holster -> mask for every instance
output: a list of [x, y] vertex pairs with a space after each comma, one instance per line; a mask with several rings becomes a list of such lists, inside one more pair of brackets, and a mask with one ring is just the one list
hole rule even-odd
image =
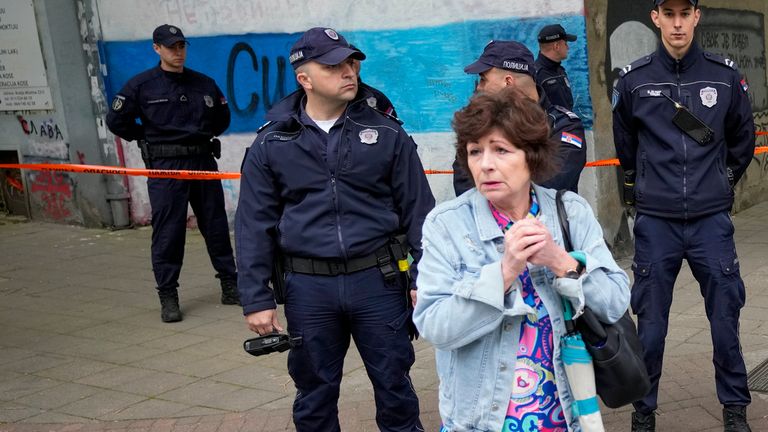
[[634, 170], [627, 170], [624, 172], [623, 191], [623, 201], [625, 205], [630, 206], [635, 206], [635, 179], [636, 175]]

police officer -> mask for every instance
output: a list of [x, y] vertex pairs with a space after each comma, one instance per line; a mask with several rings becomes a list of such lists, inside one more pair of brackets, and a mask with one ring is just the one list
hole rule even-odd
[[573, 111], [573, 97], [566, 71], [560, 63], [568, 57], [569, 49], [568, 42], [576, 42], [577, 36], [566, 33], [565, 29], [558, 24], [544, 26], [538, 34], [539, 54], [535, 63], [535, 75], [537, 84], [542, 87], [553, 104], [562, 106]]
[[[337, 404], [344, 360], [352, 335], [374, 387], [377, 426], [383, 431], [421, 431], [418, 400], [408, 375], [415, 356], [408, 334], [409, 318], [406, 300], [408, 288], [392, 264], [405, 256], [394, 257], [391, 245], [409, 246], [414, 260], [413, 270], [421, 255], [421, 225], [435, 203], [413, 141], [394, 119], [369, 106], [358, 85], [354, 61], [366, 58], [333, 29], [316, 27], [306, 31], [292, 47], [289, 58], [301, 88], [276, 104], [267, 115], [269, 122], [258, 134], [244, 161], [235, 231], [241, 301], [249, 328], [261, 335], [283, 330], [275, 312], [276, 304], [268, 285], [276, 251], [280, 252], [285, 269], [285, 310], [290, 336], [300, 341], [288, 354], [288, 370], [298, 389], [292, 413], [297, 431], [340, 431]], [[404, 233], [405, 240], [395, 240], [397, 233]]]
[[[586, 162], [586, 150], [583, 124], [577, 115], [564, 107], [551, 104], [543, 90], [536, 85], [533, 77], [534, 65], [533, 55], [525, 45], [516, 41], [491, 41], [485, 48], [479, 59], [464, 69], [466, 73], [480, 75], [476, 90], [480, 92], [496, 92], [508, 86], [512, 86], [521, 90], [532, 99], [539, 101], [540, 106], [547, 112], [551, 130], [551, 138], [560, 141], [559, 154], [561, 168], [558, 174], [541, 185], [553, 189], [567, 189], [577, 193], [580, 174]], [[471, 177], [464, 173], [456, 160], [453, 164], [454, 176], [454, 189], [457, 196], [474, 187]]]
[[[365, 95], [366, 102], [373, 108], [383, 112], [388, 115], [397, 118], [397, 114], [393, 104], [385, 94], [379, 90], [363, 82], [360, 75], [361, 67], [361, 61], [359, 60], [353, 59], [358, 79], [359, 90]], [[350, 47], [361, 52], [358, 48], [351, 44]]]
[[[224, 132], [230, 124], [230, 112], [225, 98], [213, 79], [184, 66], [188, 43], [180, 28], [165, 23], [153, 31], [153, 48], [160, 58], [158, 65], [131, 78], [114, 98], [107, 119], [107, 125], [112, 132], [124, 139], [138, 141], [146, 167], [156, 169], [217, 171], [216, 157], [220, 155], [220, 145], [214, 137]], [[221, 180], [186, 180], [149, 178], [147, 182], [152, 214], [152, 263], [161, 305], [161, 319], [165, 322], [175, 322], [183, 319], [179, 307], [177, 288], [184, 252], [188, 202], [196, 215], [199, 229], [205, 240], [210, 258], [220, 280], [222, 304], [238, 304], [236, 269], [230, 239]]]
[[747, 88], [732, 60], [702, 50], [693, 38], [701, 13], [696, 0], [656, 0], [650, 18], [660, 30], [661, 42], [656, 51], [623, 68], [613, 94], [613, 127], [616, 150], [626, 177], [627, 203], [634, 202], [637, 213], [634, 227], [635, 251], [633, 266], [635, 281], [632, 290], [632, 307], [638, 318], [638, 331], [645, 350], [645, 361], [652, 383], [650, 394], [635, 403], [632, 424], [632, 431], [653, 431], [664, 348], [674, 284], [683, 259], [687, 260], [693, 274], [699, 283], [711, 329], [717, 395], [722, 406], [725, 431], [749, 431], [745, 408], [751, 401], [739, 339], [739, 313], [745, 302], [745, 291], [733, 238], [734, 227], [729, 215], [734, 196], [733, 188], [745, 172], [754, 152], [755, 130]]

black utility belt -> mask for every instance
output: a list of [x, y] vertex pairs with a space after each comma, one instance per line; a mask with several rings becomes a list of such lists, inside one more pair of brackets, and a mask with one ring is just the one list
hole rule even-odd
[[387, 247], [382, 247], [372, 254], [366, 256], [350, 259], [346, 261], [331, 259], [318, 259], [288, 256], [283, 256], [284, 271], [314, 275], [335, 276], [342, 274], [348, 274], [375, 267], [392, 269], [392, 259]]
[[193, 144], [177, 144], [155, 143], [139, 143], [139, 146], [142, 151], [142, 157], [150, 159], [187, 157], [200, 156], [202, 155], [207, 156], [220, 154], [220, 145], [216, 139], [216, 142], [205, 141]]

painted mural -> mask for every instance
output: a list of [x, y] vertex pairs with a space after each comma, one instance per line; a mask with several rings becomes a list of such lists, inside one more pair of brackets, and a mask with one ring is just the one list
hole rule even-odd
[[[158, 63], [149, 38], [154, 26], [167, 22], [180, 26], [190, 40], [187, 66], [213, 77], [229, 100], [233, 122], [221, 141], [226, 146], [219, 164], [221, 170], [238, 171], [245, 147], [249, 146], [271, 105], [297, 88], [287, 56], [291, 46], [303, 30], [315, 26], [332, 26], [368, 55], [362, 66], [362, 78], [369, 84], [385, 92], [394, 104], [406, 130], [413, 135], [426, 169], [450, 170], [454, 154], [454, 140], [450, 126], [451, 116], [467, 102], [475, 87], [475, 77], [464, 74], [463, 67], [474, 61], [491, 39], [514, 39], [525, 43], [534, 53], [538, 53], [537, 32], [545, 24], [560, 23], [579, 38], [571, 47], [570, 56], [564, 63], [572, 83], [576, 111], [590, 128], [593, 118], [588, 85], [586, 31], [582, 1], [550, 0], [535, 3], [513, 0], [501, 5], [490, 2], [433, 1], [415, 2], [396, 0], [383, 5], [369, 0], [353, 1], [326, 0], [313, 2], [292, 0], [265, 7], [266, 3], [216, 0], [191, 0], [139, 1], [142, 7], [127, 7], [113, 0], [100, 0], [99, 8], [104, 38], [100, 47], [104, 64], [106, 91], [110, 99], [130, 77]], [[149, 216], [144, 181], [131, 178], [132, 210], [134, 222], [146, 223]], [[432, 175], [429, 181], [439, 201], [453, 197], [450, 175]], [[134, 145], [123, 142], [128, 166], [143, 166]], [[228, 212], [233, 213], [239, 190], [239, 183], [226, 184]]]

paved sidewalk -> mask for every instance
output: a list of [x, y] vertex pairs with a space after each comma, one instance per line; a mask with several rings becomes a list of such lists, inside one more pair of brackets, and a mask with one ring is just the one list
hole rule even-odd
[[[252, 335], [245, 327], [239, 307], [219, 305], [219, 287], [198, 232], [189, 232], [180, 292], [184, 321], [172, 324], [161, 324], [149, 259], [150, 229], [107, 231], [38, 223], [20, 223], [0, 218], [0, 431], [263, 431], [293, 430], [289, 412], [295, 391], [286, 370], [286, 353], [254, 358], [242, 352], [242, 341]], [[720, 407], [715, 395], [709, 331], [697, 286], [686, 266], [682, 271], [676, 289], [661, 388], [658, 431], [722, 431]], [[768, 221], [768, 203], [760, 204], [735, 216], [737, 245], [748, 295], [741, 321], [743, 350], [749, 370], [768, 358], [768, 232], [763, 225]], [[359, 357], [353, 347], [346, 361], [339, 413], [344, 431], [377, 431], [372, 391]], [[422, 339], [416, 343], [417, 359], [411, 375], [421, 400], [422, 420], [428, 431], [438, 431], [437, 390], [433, 349]], [[754, 431], [768, 431], [768, 395], [754, 393], [749, 415]], [[628, 431], [629, 408], [614, 411], [603, 409], [607, 431]]]

